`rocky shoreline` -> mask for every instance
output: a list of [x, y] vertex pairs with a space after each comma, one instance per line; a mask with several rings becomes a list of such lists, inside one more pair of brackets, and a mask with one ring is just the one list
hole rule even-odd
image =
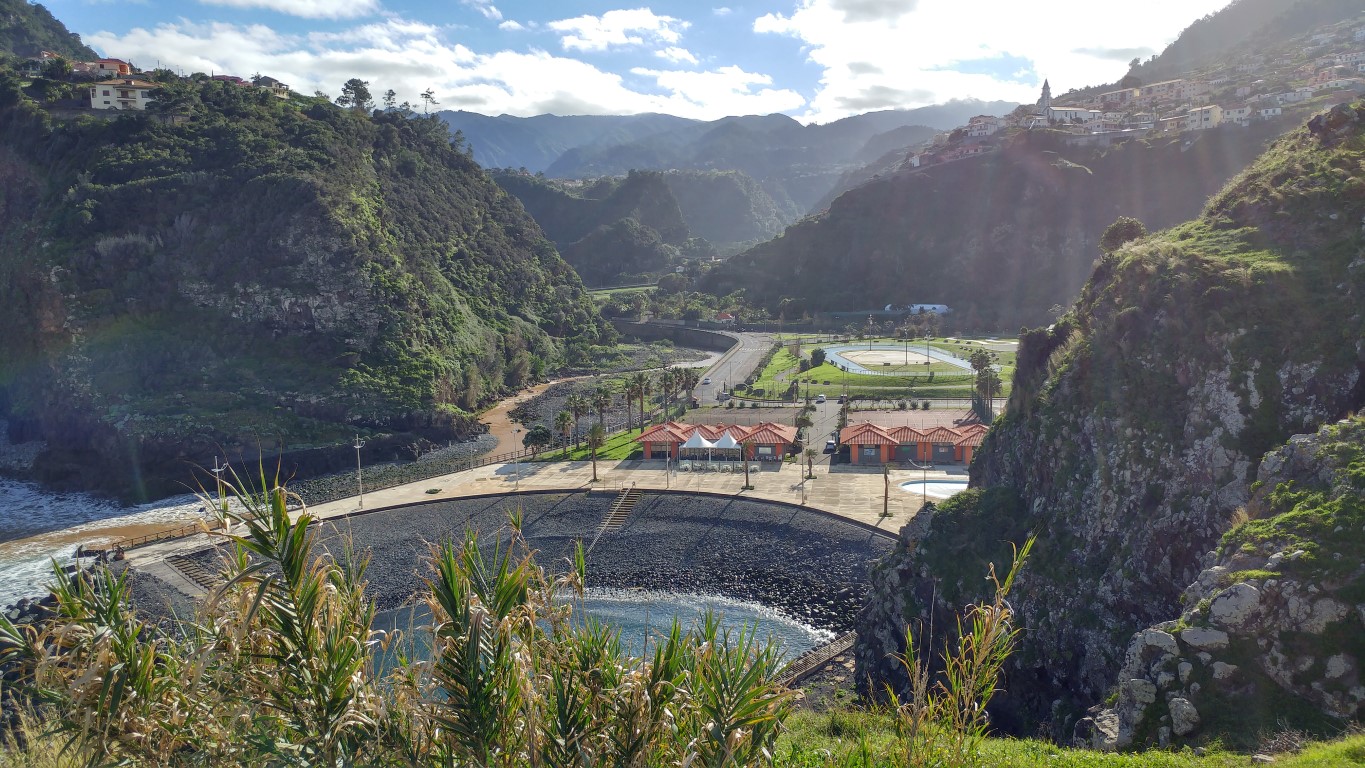
[[[401, 606], [424, 588], [430, 545], [475, 529], [484, 541], [506, 540], [508, 511], [520, 508], [524, 535], [539, 564], [552, 571], [563, 571], [577, 540], [587, 546], [588, 586], [714, 594], [768, 605], [814, 627], [839, 632], [848, 631], [865, 598], [872, 562], [892, 548], [895, 540], [836, 518], [773, 503], [696, 495], [646, 493], [622, 529], [593, 540], [597, 527], [615, 499], [615, 493], [541, 493], [451, 500], [353, 516], [324, 522], [323, 543], [338, 552], [348, 539], [372, 558], [365, 577], [381, 611]], [[206, 566], [216, 566], [216, 551], [204, 550], [193, 556]]]

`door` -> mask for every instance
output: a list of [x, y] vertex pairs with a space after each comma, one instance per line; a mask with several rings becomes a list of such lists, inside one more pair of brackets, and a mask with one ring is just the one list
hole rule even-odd
[[954, 446], [950, 443], [936, 443], [933, 447], [933, 461], [935, 464], [954, 463]]

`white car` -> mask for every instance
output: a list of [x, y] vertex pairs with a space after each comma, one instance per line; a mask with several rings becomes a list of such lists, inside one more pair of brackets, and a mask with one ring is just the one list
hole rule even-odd
[[710, 377], [706, 377], [702, 379], [702, 385], [710, 385], [711, 381]]
[[822, 404], [826, 402], [826, 395], [821, 394], [816, 397], [815, 403]]

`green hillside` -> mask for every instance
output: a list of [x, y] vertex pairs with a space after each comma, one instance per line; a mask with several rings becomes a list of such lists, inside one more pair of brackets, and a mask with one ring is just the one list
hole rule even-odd
[[1045, 322], [1053, 305], [1069, 305], [1082, 286], [1098, 253], [1099, 234], [1118, 216], [1134, 216], [1152, 228], [1167, 227], [1198, 213], [1206, 198], [1255, 157], [1284, 127], [1265, 122], [1250, 128], [1208, 131], [1201, 136], [1134, 141], [1108, 149], [1069, 146], [1064, 135], [1039, 130], [1007, 138], [999, 151], [928, 168], [885, 175], [841, 195], [823, 214], [802, 220], [779, 237], [734, 257], [709, 274], [702, 288], [721, 296], [741, 289], [750, 303], [775, 309], [784, 298], [791, 298], [803, 312], [851, 311], [914, 303], [942, 303], [952, 306], [955, 319], [970, 328], [1006, 328]]
[[441, 440], [471, 428], [465, 414], [491, 398], [540, 377], [605, 332], [574, 274], [514, 199], [495, 186], [435, 118], [351, 111], [314, 99], [280, 100], [263, 91], [161, 72], [160, 105], [179, 116], [126, 115], [114, 120], [55, 121], [8, 76], [0, 81], [0, 243], [0, 376], [4, 409], [16, 434], [50, 440], [38, 472], [51, 481], [115, 487], [162, 487], [150, 472], [183, 477], [185, 459], [210, 463], [214, 453], [335, 444], [358, 430], [376, 435], [413, 432]]
[[69, 59], [86, 61], [98, 58], [98, 54], [82, 42], [79, 35], [69, 32], [61, 22], [54, 18], [44, 5], [23, 0], [0, 0], [0, 52], [22, 57], [36, 56], [39, 52], [44, 50], [59, 54]]
[[616, 285], [671, 271], [686, 258], [710, 257], [710, 245], [694, 238], [662, 173], [633, 171], [622, 178], [604, 178], [584, 183], [557, 182], [519, 172], [502, 171], [494, 173], [495, 182], [517, 197], [588, 285]]
[[733, 253], [748, 245], [767, 240], [780, 233], [785, 226], [798, 217], [800, 212], [789, 199], [776, 200], [748, 175], [738, 171], [673, 171], [665, 174], [664, 179], [676, 200], [687, 224], [692, 233], [705, 239], [722, 252]]

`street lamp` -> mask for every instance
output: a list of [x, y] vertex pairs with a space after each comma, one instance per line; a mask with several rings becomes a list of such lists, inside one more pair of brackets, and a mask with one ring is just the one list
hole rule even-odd
[[363, 477], [361, 469], [361, 457], [360, 450], [367, 443], [356, 435], [353, 445], [356, 451], [357, 461], [357, 476], [359, 503], [359, 508], [363, 510]]
[[220, 506], [220, 523], [226, 531], [228, 527], [227, 518], [227, 503], [224, 493], [222, 475], [223, 471], [227, 469], [228, 464], [219, 465], [219, 461], [216, 455], [214, 461], [214, 466], [211, 471], [214, 473], [216, 482], [216, 490]]
[[905, 460], [911, 467], [922, 471], [922, 481], [921, 485], [922, 493], [922, 508], [927, 505], [927, 470], [933, 467], [932, 463], [928, 463], [921, 465], [914, 461], [915, 460]]
[[[519, 492], [519, 483], [520, 475], [519, 462], [520, 450], [514, 449], [515, 484], [515, 490]], [[520, 435], [522, 430], [519, 427], [514, 430], [514, 435]]]

